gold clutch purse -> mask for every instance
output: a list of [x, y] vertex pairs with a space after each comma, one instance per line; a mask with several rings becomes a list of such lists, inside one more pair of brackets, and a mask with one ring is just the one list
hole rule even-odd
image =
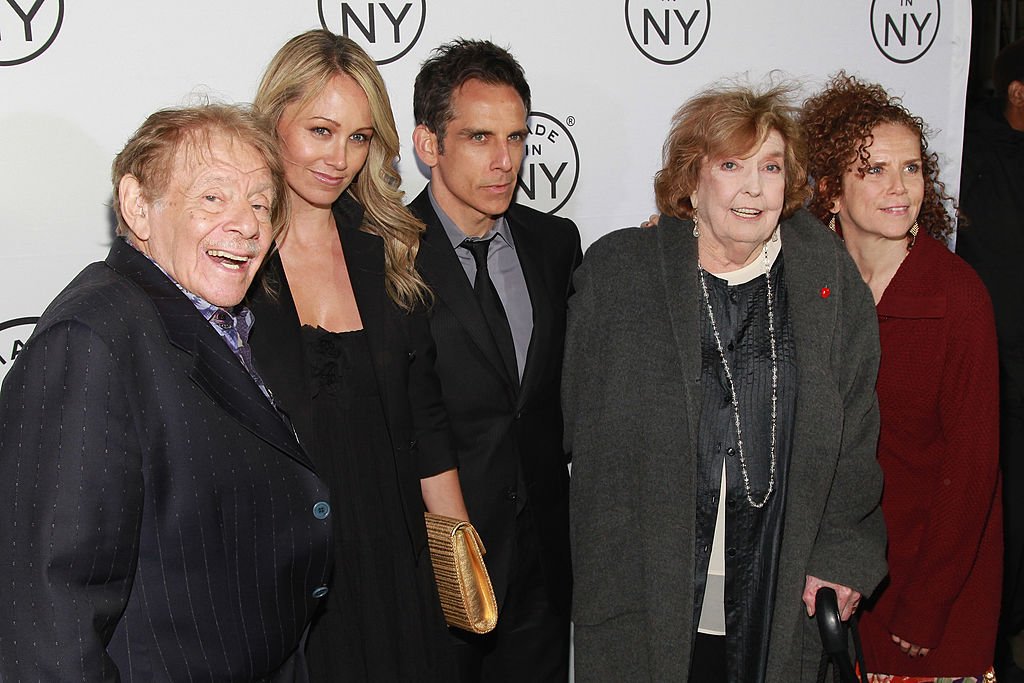
[[429, 548], [442, 609], [448, 625], [479, 634], [488, 633], [496, 627], [498, 612], [495, 596], [483, 558], [486, 551], [476, 529], [469, 522], [427, 512], [425, 520]]

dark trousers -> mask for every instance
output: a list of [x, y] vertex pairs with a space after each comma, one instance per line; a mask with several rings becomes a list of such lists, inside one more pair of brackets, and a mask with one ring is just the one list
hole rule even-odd
[[722, 683], [727, 680], [726, 651], [725, 645], [726, 637], [705, 634], [697, 632], [695, 640], [691, 660], [690, 674], [688, 679], [689, 683]]
[[568, 679], [569, 641], [570, 628], [568, 614], [554, 608], [551, 603], [540, 560], [540, 548], [529, 510], [525, 509], [517, 518], [516, 541], [508, 587], [495, 630], [483, 636], [452, 628], [460, 683], [565, 683]]

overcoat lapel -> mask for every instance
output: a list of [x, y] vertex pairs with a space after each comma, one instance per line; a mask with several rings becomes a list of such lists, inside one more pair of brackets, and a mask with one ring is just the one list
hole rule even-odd
[[117, 240], [106, 261], [109, 266], [141, 287], [152, 300], [171, 343], [192, 356], [193, 364], [189, 374], [191, 380], [215, 402], [246, 429], [279, 449], [308, 468], [314, 468], [297, 443], [292, 433], [231, 350], [183, 293], [144, 256], [129, 245]]
[[692, 237], [692, 223], [665, 216], [662, 220], [662, 226], [657, 232], [659, 240], [658, 254], [670, 323], [678, 351], [689, 424], [690, 452], [696, 452], [697, 444], [696, 426], [699, 420], [701, 408], [701, 395], [692, 388], [697, 386], [701, 371], [701, 353], [698, 321], [690, 314], [696, 303], [698, 311], [702, 310], [698, 301], [696, 239]]
[[[422, 240], [417, 262], [417, 266], [437, 297], [441, 299], [465, 329], [475, 345], [479, 348], [494, 372], [498, 374], [507, 388], [510, 400], [515, 400], [514, 384], [509, 377], [500, 352], [484, 317], [470, 283], [441, 223], [429, 202], [424, 191], [416, 201], [419, 215], [427, 217], [426, 222], [427, 227]], [[424, 199], [427, 206], [421, 205]]]
[[[825, 508], [827, 482], [822, 479], [834, 471], [839, 447], [821, 442], [813, 435], [829, 433], [838, 437], [843, 425], [836, 425], [834, 430], [820, 430], [818, 426], [835, 422], [836, 417], [843, 414], [842, 405], [835, 405], [823, 399], [822, 387], [826, 386], [825, 379], [833, 374], [830, 368], [831, 340], [818, 338], [820, 330], [836, 330], [837, 300], [851, 293], [836, 291], [840, 284], [832, 281], [839, 269], [834, 260], [814, 251], [815, 240], [785, 238], [799, 229], [809, 229], [805, 225], [791, 227], [787, 222], [782, 225], [782, 252], [786, 264], [785, 277], [795, 346], [799, 354], [797, 361], [797, 402], [789, 480], [793, 482], [819, 482], [826, 489], [816, 486], [790, 487], [788, 495], [794, 498], [790, 506], [802, 509]], [[820, 229], [815, 223], [810, 229]], [[796, 224], [798, 216], [790, 220]]]

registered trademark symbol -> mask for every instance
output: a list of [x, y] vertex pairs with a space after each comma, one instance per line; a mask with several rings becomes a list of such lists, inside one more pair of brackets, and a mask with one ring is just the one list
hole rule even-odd
[[571, 115], [568, 115], [566, 119], [566, 124], [571, 127], [575, 125], [575, 117]]

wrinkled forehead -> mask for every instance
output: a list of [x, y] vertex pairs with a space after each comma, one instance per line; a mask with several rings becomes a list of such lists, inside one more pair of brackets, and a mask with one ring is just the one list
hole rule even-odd
[[178, 144], [171, 161], [170, 185], [185, 189], [211, 176], [269, 187], [273, 186], [269, 161], [254, 144], [224, 131], [204, 129], [187, 133]]
[[709, 151], [707, 159], [712, 160], [728, 157], [733, 157], [744, 159], [751, 157], [762, 151], [783, 155], [787, 152], [788, 143], [779, 130], [775, 128], [766, 126], [762, 129], [751, 123], [744, 126], [738, 127], [720, 138], [712, 138], [709, 142]]

